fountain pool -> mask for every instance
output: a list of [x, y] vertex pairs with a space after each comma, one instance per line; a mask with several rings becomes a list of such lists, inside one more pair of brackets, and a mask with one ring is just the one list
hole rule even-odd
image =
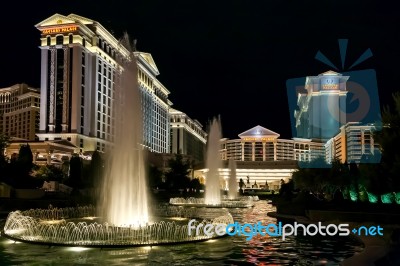
[[[140, 265], [238, 265], [339, 265], [341, 261], [363, 251], [363, 247], [359, 242], [347, 237], [312, 237], [296, 236], [290, 237], [284, 241], [276, 237], [255, 237], [250, 241], [246, 241], [245, 236], [236, 236], [219, 238], [193, 244], [182, 244], [159, 246], [113, 248], [111, 249], [106, 248], [70, 247], [52, 246], [54, 247], [27, 244], [19, 241], [12, 241], [0, 235], [0, 265], [105, 265], [109, 266]], [[265, 213], [272, 211], [276, 211], [275, 207], [262, 200], [255, 202], [254, 208], [229, 209], [234, 220], [243, 223], [253, 223], [260, 220], [263, 224], [278, 222], [275, 218], [269, 217]], [[182, 208], [176, 207], [176, 209], [192, 209], [190, 208]], [[0, 220], [0, 225], [5, 222]]]
[[196, 218], [204, 226], [207, 224], [222, 224], [227, 225], [233, 222], [233, 218], [228, 211], [224, 210], [213, 211], [208, 209], [190, 208], [181, 208], [173, 206], [161, 205], [152, 210], [157, 216], [152, 217], [154, 222], [141, 226], [117, 226], [102, 222], [100, 217], [95, 217], [95, 208], [90, 206], [89, 207], [67, 208], [62, 209], [54, 208], [45, 210], [41, 209], [34, 209], [22, 212], [20, 211], [11, 212], [8, 216], [4, 228], [4, 236], [13, 240], [38, 244], [64, 246], [107, 247], [138, 246], [172, 244], [195, 241], [202, 241], [218, 237], [214, 231], [211, 235], [207, 235], [202, 231], [197, 235], [188, 235], [188, 220]]

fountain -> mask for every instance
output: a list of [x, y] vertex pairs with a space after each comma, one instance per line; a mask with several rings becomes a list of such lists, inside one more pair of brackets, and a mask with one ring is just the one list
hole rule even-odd
[[212, 205], [220, 205], [221, 203], [220, 180], [219, 171], [222, 167], [222, 161], [220, 155], [220, 141], [222, 137], [221, 134], [221, 126], [219, 118], [214, 118], [211, 124], [208, 136], [207, 147], [207, 152], [206, 165], [208, 169], [206, 176], [205, 202], [205, 204]]
[[238, 185], [236, 175], [236, 162], [232, 159], [230, 159], [229, 161], [230, 177], [229, 175], [228, 186], [229, 190], [228, 193], [228, 197], [231, 201], [232, 200], [237, 198], [238, 190]]
[[[233, 181], [228, 182], [231, 192], [228, 196], [221, 196], [221, 188], [219, 171], [222, 167], [222, 161], [220, 155], [221, 124], [219, 118], [214, 118], [211, 124], [208, 137], [206, 165], [208, 169], [206, 176], [206, 181], [205, 198], [170, 198], [170, 205], [197, 207], [220, 208], [245, 208], [254, 206], [254, 201], [259, 200], [258, 196], [238, 197], [237, 196], [236, 169], [231, 168], [231, 172]], [[236, 165], [234, 161], [229, 163]]]
[[[143, 133], [142, 130], [143, 127], [141, 105], [141, 98], [137, 76], [137, 65], [135, 57], [131, 52], [129, 60], [125, 60], [120, 63], [121, 67], [120, 71], [121, 75], [117, 75], [115, 82], [114, 91], [115, 100], [114, 107], [115, 117], [121, 118], [115, 120], [115, 139], [108, 166], [104, 178], [100, 209], [103, 218], [112, 224], [120, 226], [127, 225], [134, 225], [135, 226], [144, 225], [149, 222], [147, 189], [143, 150], [141, 146]], [[121, 43], [130, 51], [132, 51], [127, 33]]]
[[109, 225], [108, 223], [99, 223], [99, 218], [95, 216], [95, 208], [90, 206], [85, 207], [67, 208], [35, 209], [24, 211], [15, 211], [10, 213], [7, 218], [4, 228], [4, 236], [12, 240], [45, 245], [60, 246], [112, 247], [142, 246], [192, 242], [195, 241], [202, 241], [214, 238], [219, 237], [214, 231], [210, 236], [200, 230], [198, 235], [188, 235], [188, 222], [191, 218], [204, 217], [199, 219], [198, 224], [205, 226], [209, 224], [221, 224], [226, 225], [233, 222], [232, 216], [226, 211], [211, 212], [195, 208], [184, 208], [165, 206], [154, 208], [154, 213], [163, 219], [145, 226], [133, 227], [122, 227]]
[[[166, 244], [208, 240], [220, 236], [213, 232], [206, 234], [202, 231], [197, 235], [188, 233], [188, 220], [195, 217], [205, 227], [209, 224], [226, 224], [233, 223], [233, 217], [225, 210], [212, 211], [208, 209], [187, 209], [170, 205], [153, 207], [152, 217], [149, 212], [144, 156], [141, 146], [142, 136], [142, 115], [140, 93], [137, 80], [137, 65], [134, 51], [130, 53], [129, 58], [125, 58], [120, 64], [121, 68], [116, 70], [114, 111], [115, 115], [115, 139], [114, 144], [104, 178], [99, 209], [100, 217], [96, 217], [96, 208], [92, 206], [60, 209], [56, 208], [12, 212], [8, 215], [4, 228], [4, 236], [14, 240], [39, 244], [52, 245], [107, 247], [136, 246]], [[210, 194], [213, 202], [220, 203], [219, 188], [219, 179], [216, 191]], [[129, 39], [126, 34], [122, 41], [122, 45], [129, 50]]]

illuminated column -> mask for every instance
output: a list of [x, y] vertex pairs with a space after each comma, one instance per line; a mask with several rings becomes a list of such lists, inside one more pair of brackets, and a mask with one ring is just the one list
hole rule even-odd
[[252, 142], [252, 161], [255, 161], [255, 142]]
[[242, 156], [241, 160], [244, 161], [244, 150], [245, 142], [241, 142], [241, 147], [242, 145], [241, 150], [241, 158]]
[[274, 149], [274, 161], [278, 160], [277, 159], [277, 153], [276, 148], [277, 144], [275, 140], [273, 143]]
[[64, 53], [64, 57], [63, 82], [63, 98], [62, 125], [62, 132], [68, 132], [68, 123], [67, 119], [68, 113], [68, 100], [69, 96], [68, 83], [68, 49], [69, 48], [65, 47], [63, 49]]
[[365, 148], [364, 143], [365, 143], [364, 136], [364, 131], [362, 128], [361, 133], [361, 154], [362, 156], [365, 152]]
[[370, 136], [371, 148], [371, 153], [372, 155], [375, 154], [374, 139], [372, 133], [371, 135], [371, 131], [370, 134], [371, 138]]
[[262, 147], [263, 151], [262, 149], [263, 153], [263, 161], [266, 161], [266, 142], [262, 142]]
[[48, 85], [48, 54], [48, 50], [46, 49], [42, 49], [41, 52], [41, 80], [40, 101], [40, 132], [46, 132], [46, 127], [47, 127], [46, 123], [47, 119], [46, 119], [48, 112], [47, 100], [49, 96], [47, 91]]
[[56, 50], [55, 48], [51, 48], [50, 72], [50, 90], [49, 101], [50, 105], [49, 110], [49, 123], [48, 128], [49, 126], [49, 132], [54, 132], [55, 127], [54, 122], [54, 112], [55, 106], [54, 102], [55, 98], [55, 58]]
[[[48, 149], [47, 150], [47, 164], [50, 165], [51, 163], [51, 156], [52, 150]], [[45, 144], [50, 145], [48, 143]]]

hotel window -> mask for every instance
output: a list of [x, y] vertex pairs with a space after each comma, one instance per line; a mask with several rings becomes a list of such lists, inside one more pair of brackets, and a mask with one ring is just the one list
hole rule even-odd
[[73, 36], [71, 33], [69, 36], [69, 43], [72, 44], [73, 42]]
[[86, 41], [84, 37], [82, 40], [82, 46], [85, 47], [86, 43]]
[[47, 36], [47, 46], [50, 46], [51, 44], [51, 37], [49, 36]]
[[56, 36], [56, 44], [58, 45], [63, 44], [63, 37], [64, 39], [63, 35], [60, 35]]

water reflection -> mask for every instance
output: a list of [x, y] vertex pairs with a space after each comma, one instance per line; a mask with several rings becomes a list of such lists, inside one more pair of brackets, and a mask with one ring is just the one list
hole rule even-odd
[[[290, 237], [284, 241], [277, 237], [255, 235], [252, 240], [246, 241], [244, 236], [225, 237], [216, 240], [192, 244], [119, 249], [96, 249], [90, 248], [80, 249], [64, 247], [54, 247], [40, 246], [22, 243], [17, 244], [4, 238], [0, 238], [0, 265], [14, 265], [18, 264], [37, 265], [335, 265], [341, 261], [362, 250], [360, 244], [344, 237], [306, 237], [302, 236]], [[234, 220], [243, 223], [255, 223], [260, 221], [264, 224], [271, 223], [276, 223], [276, 219], [266, 216], [267, 212], [274, 211], [274, 207], [270, 205], [265, 201], [259, 201], [253, 208], [243, 209], [231, 209]]]

